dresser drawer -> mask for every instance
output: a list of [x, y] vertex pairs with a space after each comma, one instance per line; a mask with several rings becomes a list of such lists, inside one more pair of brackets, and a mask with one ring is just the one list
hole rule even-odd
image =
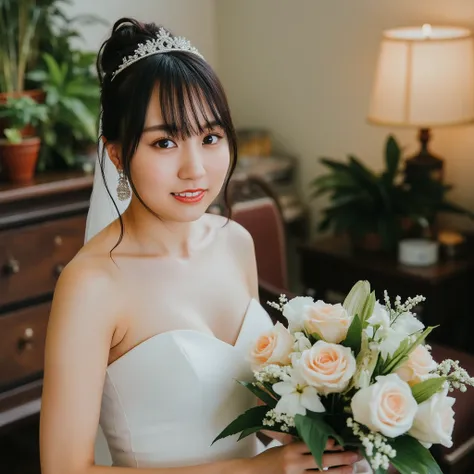
[[63, 268], [74, 256], [83, 245], [86, 217], [81, 215], [76, 217], [54, 220], [38, 225], [0, 232], [0, 306], [51, 292], [53, 291], [58, 277]]
[[5, 314], [0, 317], [0, 386], [13, 385], [18, 381], [39, 373], [43, 372], [45, 339], [51, 303], [50, 302]]

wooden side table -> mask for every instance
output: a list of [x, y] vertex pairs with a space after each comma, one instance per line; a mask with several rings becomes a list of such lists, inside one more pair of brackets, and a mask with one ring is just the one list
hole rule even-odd
[[346, 294], [357, 280], [369, 280], [378, 300], [383, 301], [384, 289], [392, 299], [399, 295], [404, 299], [410, 296], [422, 295], [427, 298], [417, 313], [425, 325], [430, 326], [441, 324], [441, 328], [435, 329], [431, 334], [430, 340], [474, 353], [471, 336], [474, 325], [474, 306], [469, 296], [474, 295], [474, 252], [456, 260], [441, 261], [431, 267], [410, 267], [399, 264], [394, 256], [354, 251], [346, 238], [330, 237], [300, 246], [302, 280], [304, 287], [317, 298], [325, 299], [329, 290]]

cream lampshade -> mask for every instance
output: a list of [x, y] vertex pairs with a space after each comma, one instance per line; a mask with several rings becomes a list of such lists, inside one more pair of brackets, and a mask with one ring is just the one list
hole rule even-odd
[[415, 176], [421, 172], [428, 172], [442, 180], [443, 161], [429, 153], [428, 144], [431, 127], [465, 124], [474, 121], [474, 42], [472, 32], [465, 28], [424, 25], [420, 27], [409, 27], [392, 29], [384, 31], [379, 53], [368, 117], [371, 123], [382, 125], [416, 127], [420, 129], [421, 150], [419, 154], [407, 160], [407, 175]]

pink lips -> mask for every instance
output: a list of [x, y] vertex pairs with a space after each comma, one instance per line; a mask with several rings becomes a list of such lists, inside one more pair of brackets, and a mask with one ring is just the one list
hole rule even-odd
[[196, 189], [192, 190], [191, 189], [187, 190], [181, 191], [181, 194], [188, 193], [193, 193], [193, 195], [189, 196], [183, 196], [176, 194], [172, 194], [173, 197], [177, 200], [183, 203], [196, 203], [200, 202], [203, 198], [205, 194], [206, 191], [203, 189]]

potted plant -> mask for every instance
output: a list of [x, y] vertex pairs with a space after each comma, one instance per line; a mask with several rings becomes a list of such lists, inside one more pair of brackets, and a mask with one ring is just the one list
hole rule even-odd
[[0, 4], [0, 42], [2, 46], [0, 50], [0, 102], [5, 102], [9, 96], [17, 97], [23, 95], [28, 95], [35, 98], [40, 98], [42, 94], [41, 90], [34, 90], [24, 91], [27, 67], [31, 59], [35, 54], [34, 41], [37, 26], [43, 13], [43, 9], [39, 6], [35, 0], [2, 0]]
[[43, 128], [44, 145], [40, 165], [41, 170], [48, 168], [69, 168], [77, 165], [79, 155], [84, 154], [92, 145], [95, 151], [98, 134], [98, 121], [100, 109], [100, 92], [98, 79], [91, 70], [95, 60], [95, 54], [75, 50], [71, 50], [68, 59], [60, 62], [48, 53], [42, 55], [43, 63], [42, 68], [28, 74], [29, 78], [39, 82], [46, 93], [45, 103], [49, 110], [49, 118]]
[[330, 203], [323, 211], [323, 218], [318, 227], [320, 231], [331, 229], [338, 234], [348, 234], [355, 246], [362, 249], [391, 251], [395, 250], [399, 240], [404, 236], [427, 226], [432, 230], [438, 213], [444, 211], [467, 215], [472, 218], [474, 214], [470, 211], [448, 201], [445, 196], [452, 187], [433, 180], [427, 176], [415, 184], [407, 183], [400, 168], [401, 158], [401, 150], [394, 137], [389, 135], [385, 148], [385, 169], [380, 173], [374, 173], [353, 156], [349, 156], [348, 163], [341, 162], [326, 158], [320, 160], [330, 171], [312, 181], [313, 199], [328, 194]]
[[5, 137], [0, 139], [0, 156], [2, 171], [11, 182], [20, 183], [27, 183], [31, 181], [34, 175], [42, 139], [38, 135], [26, 136], [22, 136], [22, 131], [26, 126], [31, 124], [34, 127], [46, 122], [48, 117], [48, 110], [46, 105], [40, 104], [30, 97], [26, 96], [20, 97], [11, 97], [7, 99], [6, 103], [0, 105], [0, 118], [7, 119], [10, 127], [3, 131]]

